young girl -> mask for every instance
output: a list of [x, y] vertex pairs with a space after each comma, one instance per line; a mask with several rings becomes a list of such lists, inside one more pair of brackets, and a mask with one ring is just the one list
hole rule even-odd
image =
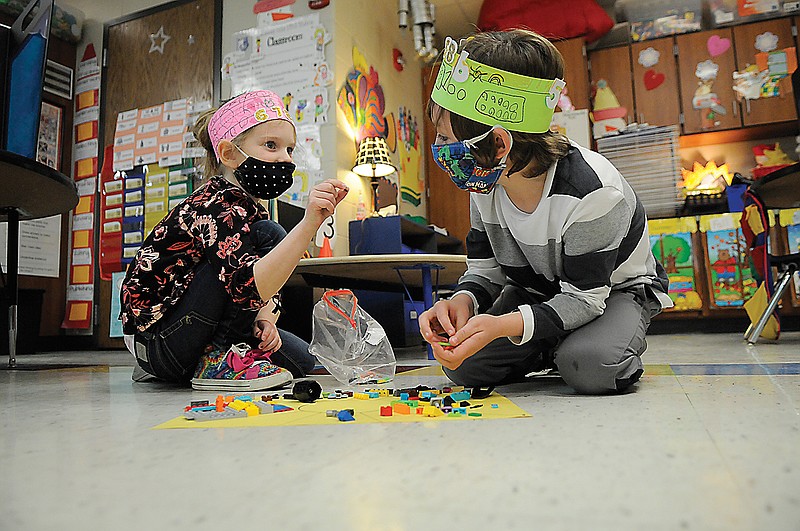
[[640, 357], [646, 347], [645, 336], [651, 317], [670, 305], [667, 274], [651, 253], [645, 211], [629, 184], [605, 158], [548, 129], [563, 85], [563, 60], [553, 44], [531, 31], [515, 30], [477, 34], [458, 45], [448, 37], [441, 67], [430, 99], [429, 114], [438, 131], [432, 154], [458, 187], [470, 192], [471, 229], [467, 237], [468, 268], [451, 299], [440, 301], [419, 317], [420, 330], [449, 377], [458, 384], [483, 387], [515, 382], [554, 363], [564, 381], [579, 393], [596, 394], [625, 390], [644, 373]]
[[292, 157], [296, 140], [295, 126], [275, 93], [262, 90], [243, 94], [198, 118], [194, 133], [207, 151], [206, 171], [211, 174], [206, 183], [176, 207], [152, 230], [129, 267], [121, 291], [123, 330], [142, 372], [170, 382], [188, 383], [191, 378], [193, 388], [227, 390], [261, 390], [282, 385], [312, 369], [315, 363], [305, 341], [275, 327], [273, 309], [268, 304], [291, 274], [323, 220], [330, 216], [349, 190], [341, 181], [330, 179], [312, 187], [303, 220], [287, 234], [281, 226], [271, 220], [258, 200], [277, 198], [291, 186], [294, 167]]

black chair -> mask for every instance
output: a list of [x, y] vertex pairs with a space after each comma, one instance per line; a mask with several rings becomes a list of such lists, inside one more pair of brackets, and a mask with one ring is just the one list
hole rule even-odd
[[766, 242], [766, 265], [770, 268], [777, 268], [778, 276], [772, 288], [772, 293], [765, 309], [756, 323], [750, 325], [745, 333], [744, 338], [751, 344], [756, 344], [769, 318], [773, 314], [790, 283], [793, 275], [800, 269], [800, 253], [794, 253], [783, 255], [770, 254], [768, 233], [769, 229], [767, 210], [796, 208], [800, 207], [800, 163], [796, 163], [769, 174], [749, 187], [747, 192], [762, 213], [762, 219], [768, 221], [764, 223]]

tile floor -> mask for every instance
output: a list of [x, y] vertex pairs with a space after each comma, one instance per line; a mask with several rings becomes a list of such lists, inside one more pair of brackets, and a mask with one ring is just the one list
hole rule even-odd
[[[620, 396], [578, 397], [557, 378], [547, 376], [536, 383], [506, 387], [499, 390], [533, 416], [522, 419], [452, 422], [177, 430], [150, 429], [178, 415], [189, 401], [209, 394], [155, 384], [133, 384], [130, 379], [132, 358], [121, 352], [62, 353], [19, 357], [19, 364], [53, 364], [57, 369], [0, 371], [0, 530], [271, 529], [282, 530], [551, 529], [632, 530], [800, 530], [800, 332], [790, 332], [777, 341], [747, 347], [738, 334], [652, 335], [645, 358], [647, 371], [636, 392]], [[399, 374], [394, 386], [443, 385], [446, 379], [431, 368]], [[399, 364], [418, 363], [420, 351], [398, 353]], [[326, 390], [338, 385], [329, 377], [317, 377]]]

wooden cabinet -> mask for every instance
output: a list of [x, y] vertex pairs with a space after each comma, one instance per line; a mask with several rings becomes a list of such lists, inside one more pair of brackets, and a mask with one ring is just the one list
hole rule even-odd
[[621, 107], [627, 110], [625, 118], [627, 124], [635, 121], [634, 115], [635, 109], [631, 71], [632, 69], [630, 51], [630, 46], [603, 49], [594, 51], [589, 56], [590, 79], [593, 87], [596, 87], [600, 80], [604, 80], [613, 92]]
[[[678, 123], [680, 112], [677, 71], [673, 48], [673, 38], [640, 42], [631, 46], [610, 48], [593, 51], [590, 56], [590, 74], [593, 87], [597, 87], [599, 80], [605, 80], [619, 102], [620, 106], [626, 109], [626, 123], [639, 122], [654, 125], [669, 125]], [[645, 56], [658, 58], [654, 65], [646, 61], [640, 62], [639, 57], [643, 51]]]
[[680, 112], [678, 76], [674, 51], [674, 42], [672, 38], [667, 38], [636, 43], [631, 46], [631, 59], [634, 90], [635, 113], [635, 121], [652, 125], [661, 126], [678, 124]]
[[[733, 35], [735, 46], [736, 63], [739, 70], [743, 70], [747, 65], [756, 64], [756, 54], [760, 53], [756, 47], [756, 41], [759, 36], [771, 33], [777, 37], [777, 50], [795, 47], [792, 19], [784, 18], [733, 27]], [[792, 121], [797, 119], [794, 97], [790, 77], [785, 77], [779, 83], [780, 96], [744, 101], [742, 117], [744, 126], [772, 123], [778, 121]]]
[[585, 45], [582, 37], [566, 40], [556, 41], [552, 42], [559, 51], [564, 59], [565, 69], [564, 81], [566, 82], [567, 95], [570, 99], [575, 109], [589, 109], [589, 91], [588, 66]]
[[[757, 63], [757, 54], [763, 54], [756, 47], [756, 39], [767, 40], [777, 38], [775, 50], [796, 49], [795, 29], [800, 17], [771, 20], [641, 42], [628, 46], [594, 50], [589, 53], [590, 76], [593, 87], [601, 79], [605, 79], [621, 105], [627, 109], [627, 122], [637, 121], [657, 125], [675, 124], [683, 113], [683, 134], [687, 134], [734, 129], [743, 127], [795, 122], [798, 118], [790, 76], [778, 81], [779, 95], [739, 102], [733, 89], [733, 73], [744, 70], [748, 65], [758, 64], [762, 70], [766, 68], [767, 58], [764, 54]], [[697, 68], [707, 60], [706, 69], [717, 67], [717, 75], [712, 81], [707, 74], [701, 81]], [[659, 54], [657, 63], [639, 61], [640, 54], [650, 48]]]
[[[680, 94], [684, 120], [683, 133], [687, 134], [741, 127], [740, 107], [733, 90], [732, 75], [736, 68], [732, 29], [726, 28], [717, 30], [687, 34], [676, 37], [680, 83], [681, 87]], [[710, 77], [710, 68], [717, 68], [716, 77]], [[705, 68], [698, 68], [702, 63]]]

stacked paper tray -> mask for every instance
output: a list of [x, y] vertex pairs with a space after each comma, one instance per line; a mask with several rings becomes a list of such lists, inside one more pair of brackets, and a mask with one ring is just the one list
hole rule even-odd
[[678, 128], [674, 126], [638, 126], [620, 134], [602, 138], [597, 141], [598, 151], [611, 161], [630, 184], [643, 204], [649, 218], [658, 218], [677, 216], [683, 204], [677, 185], [680, 178], [680, 160], [678, 150]]

